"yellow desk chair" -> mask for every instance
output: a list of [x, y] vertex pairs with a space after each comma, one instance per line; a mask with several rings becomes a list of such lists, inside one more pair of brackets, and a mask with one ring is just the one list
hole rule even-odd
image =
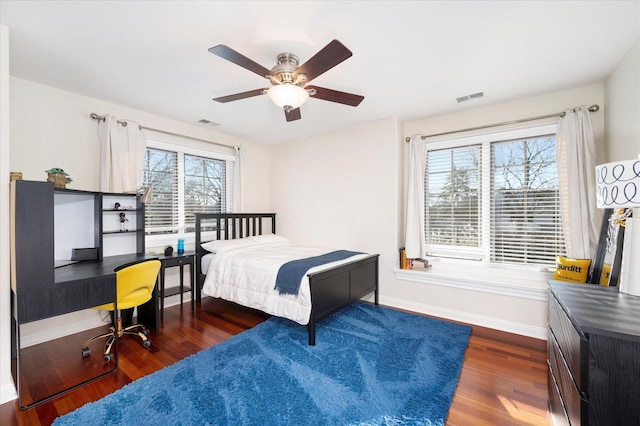
[[150, 260], [126, 267], [116, 272], [117, 286], [117, 312], [114, 303], [110, 303], [98, 306], [92, 309], [115, 311], [116, 319], [115, 326], [110, 327], [108, 332], [91, 338], [82, 346], [82, 357], [89, 356], [90, 352], [89, 344], [99, 339], [106, 338], [103, 357], [105, 362], [109, 362], [114, 358], [111, 349], [116, 339], [125, 334], [138, 336], [142, 339], [143, 347], [148, 348], [151, 344], [151, 340], [146, 337], [150, 330], [140, 323], [122, 328], [121, 310], [132, 308], [143, 304], [151, 299], [161, 264], [160, 260]]

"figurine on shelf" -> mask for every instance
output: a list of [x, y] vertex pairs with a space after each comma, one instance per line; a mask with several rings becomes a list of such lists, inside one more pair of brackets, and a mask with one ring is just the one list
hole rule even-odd
[[126, 214], [123, 212], [122, 211], [119, 215], [120, 228], [120, 232], [124, 232], [128, 231], [128, 229], [127, 225], [128, 219], [126, 218]]
[[119, 202], [116, 202], [114, 205], [114, 210], [119, 210], [121, 206]]
[[69, 176], [63, 169], [55, 167], [45, 171], [48, 175], [47, 181], [53, 182], [55, 188], [66, 188], [66, 184], [67, 184], [73, 181]]

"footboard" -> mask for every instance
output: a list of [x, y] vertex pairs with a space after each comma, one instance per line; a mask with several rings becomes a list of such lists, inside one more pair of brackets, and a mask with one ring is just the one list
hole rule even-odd
[[379, 303], [378, 285], [379, 277], [378, 268], [379, 254], [374, 254], [362, 259], [344, 264], [332, 269], [314, 273], [308, 275], [310, 288], [312, 309], [308, 325], [309, 345], [315, 345], [315, 339], [316, 323], [347, 305], [374, 291], [375, 305]]

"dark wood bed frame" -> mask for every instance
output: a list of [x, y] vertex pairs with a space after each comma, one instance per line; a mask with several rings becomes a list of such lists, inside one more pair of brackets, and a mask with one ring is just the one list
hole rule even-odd
[[[307, 326], [308, 330], [309, 345], [315, 346], [316, 326], [319, 321], [357, 300], [374, 291], [375, 305], [379, 304], [378, 284], [379, 280], [378, 266], [379, 254], [374, 254], [361, 259], [338, 266], [334, 268], [315, 273], [308, 274], [312, 307], [309, 322]], [[263, 234], [263, 230], [267, 232], [276, 233], [275, 213], [196, 213], [196, 272], [197, 281], [195, 298], [197, 302], [201, 303], [201, 289], [204, 282], [204, 276], [201, 270], [201, 257], [208, 252], [200, 247], [202, 243], [213, 240], [223, 240], [241, 238]], [[215, 233], [215, 238], [202, 238], [202, 232], [210, 232]], [[207, 226], [207, 221], [212, 224]], [[209, 226], [214, 229], [208, 230]]]

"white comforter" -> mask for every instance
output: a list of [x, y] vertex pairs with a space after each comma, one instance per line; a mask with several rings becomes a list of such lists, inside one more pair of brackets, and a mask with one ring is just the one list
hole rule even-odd
[[[278, 271], [281, 265], [289, 261], [321, 255], [334, 251], [326, 249], [296, 246], [289, 242], [266, 242], [253, 245], [245, 245], [215, 253], [209, 263], [202, 292], [207, 295], [220, 298], [263, 311], [269, 314], [289, 319], [303, 325], [308, 324], [311, 310], [311, 304], [309, 282], [307, 275], [303, 277], [298, 295], [282, 295], [274, 288]], [[346, 259], [311, 268], [308, 273], [320, 271], [367, 256], [363, 253]]]

